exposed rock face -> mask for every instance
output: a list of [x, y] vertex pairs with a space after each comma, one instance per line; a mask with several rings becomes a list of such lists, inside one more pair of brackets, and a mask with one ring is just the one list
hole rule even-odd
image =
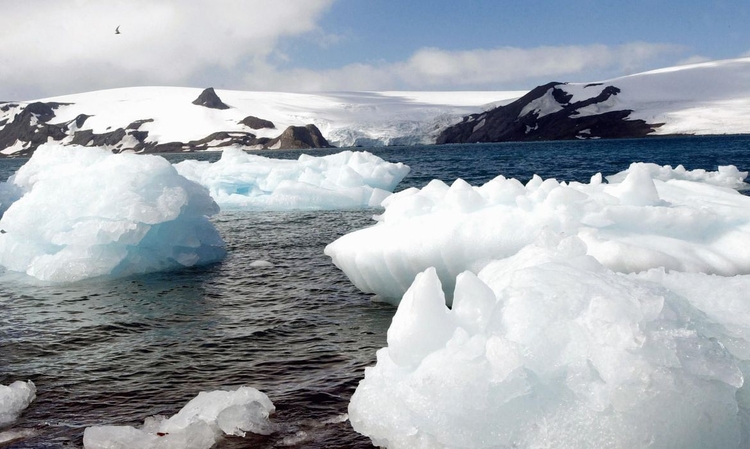
[[229, 109], [229, 106], [222, 102], [222, 101], [215, 92], [213, 88], [209, 87], [202, 92], [197, 99], [192, 102], [192, 104], [203, 106], [208, 108], [217, 109]]
[[621, 92], [616, 86], [604, 86], [600, 84], [588, 84], [583, 89], [598, 89], [598, 94], [594, 90], [591, 96], [583, 100], [571, 103], [573, 96], [564, 89], [565, 83], [552, 82], [535, 88], [524, 96], [511, 103], [480, 114], [473, 114], [464, 118], [462, 122], [447, 128], [440, 133], [436, 143], [460, 143], [576, 139], [645, 137], [662, 124], [649, 124], [642, 120], [628, 120], [631, 110], [614, 110], [609, 106], [601, 108], [604, 112], [598, 113], [597, 105], [604, 104]]
[[271, 149], [296, 149], [319, 148], [330, 148], [331, 146], [323, 136], [317, 127], [311, 123], [303, 127], [301, 126], [290, 126], [278, 137], [267, 142], [265, 146]]
[[249, 116], [242, 119], [239, 123], [255, 130], [260, 129], [274, 129], [275, 127], [274, 123], [268, 120], [263, 119], [253, 116]]
[[36, 102], [23, 107], [17, 104], [5, 103], [1, 109], [6, 112], [13, 108], [22, 108], [8, 124], [8, 119], [4, 120], [5, 124], [0, 131], [0, 149], [11, 147], [21, 147], [15, 155], [28, 156], [40, 145], [49, 141], [59, 141], [66, 137], [71, 125], [79, 126], [83, 124], [88, 117], [84, 114], [69, 122], [55, 125], [45, 123], [55, 117], [54, 110], [58, 108], [63, 104], [52, 102], [48, 103]]

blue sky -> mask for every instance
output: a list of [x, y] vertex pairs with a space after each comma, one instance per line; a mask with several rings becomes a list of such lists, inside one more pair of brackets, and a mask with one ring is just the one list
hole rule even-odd
[[[676, 64], [750, 55], [750, 1], [638, 0], [629, 1], [581, 0], [558, 1], [422, 0], [163, 0], [157, 3], [149, 0], [36, 0], [32, 2], [0, 0], [0, 47], [0, 99], [26, 99], [107, 88], [141, 85], [172, 85], [253, 90], [307, 91], [334, 90], [493, 90], [528, 89], [547, 81], [594, 81]], [[123, 34], [113, 35], [118, 24]]]

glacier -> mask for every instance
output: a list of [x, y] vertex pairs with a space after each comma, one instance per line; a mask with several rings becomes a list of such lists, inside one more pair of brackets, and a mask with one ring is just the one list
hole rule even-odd
[[8, 270], [24, 273], [43, 281], [69, 282], [100, 276], [119, 277], [156, 271], [188, 267], [220, 261], [226, 254], [223, 241], [208, 217], [219, 212], [219, 208], [203, 187], [179, 175], [173, 166], [162, 157], [127, 154], [113, 154], [105, 149], [48, 144], [39, 148], [32, 158], [4, 183], [0, 185], [0, 199], [12, 198], [0, 221], [0, 264]]
[[477, 273], [492, 261], [512, 256], [548, 233], [579, 237], [585, 243], [588, 254], [613, 271], [627, 273], [662, 267], [672, 271], [708, 273], [726, 276], [750, 273], [750, 253], [736, 249], [750, 245], [750, 198], [735, 190], [744, 187], [747, 174], [732, 166], [721, 167], [715, 172], [634, 162], [627, 171], [605, 178], [600, 174], [593, 175], [589, 183], [560, 182], [535, 176], [526, 184], [499, 176], [477, 188], [458, 178], [450, 186], [439, 180], [433, 180], [421, 189], [410, 188], [394, 194], [383, 201], [384, 211], [373, 226], [347, 234], [327, 246], [325, 252], [359, 289], [397, 305], [418, 272], [434, 266], [450, 305], [456, 277], [465, 270]]
[[9, 424], [16, 420], [23, 410], [25, 410], [36, 397], [36, 387], [32, 381], [22, 382], [24, 381], [16, 381], [6, 386], [0, 383], [0, 427]]
[[313, 210], [376, 207], [394, 190], [396, 186], [409, 172], [410, 168], [402, 163], [389, 163], [368, 152], [343, 151], [326, 156], [317, 157], [303, 154], [296, 160], [283, 160], [248, 154], [239, 148], [228, 148], [222, 152], [221, 159], [213, 163], [205, 161], [187, 160], [174, 164], [178, 173], [206, 187], [213, 198], [223, 210], [235, 209], [252, 210]]
[[85, 428], [83, 440], [85, 449], [108, 449], [112, 448], [131, 449], [207, 449], [213, 446], [222, 435], [245, 436], [246, 432], [265, 435], [273, 433], [273, 427], [268, 418], [275, 410], [274, 405], [265, 394], [254, 388], [245, 386], [232, 391], [219, 390], [207, 392], [201, 392], [172, 417], [156, 416], [147, 418], [140, 428], [129, 426], [97, 426]]

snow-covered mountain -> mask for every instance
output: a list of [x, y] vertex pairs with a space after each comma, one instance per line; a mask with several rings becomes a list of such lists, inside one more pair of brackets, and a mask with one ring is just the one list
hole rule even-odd
[[128, 150], [139, 152], [194, 151], [238, 145], [248, 148], [301, 148], [333, 145], [341, 147], [519, 140], [632, 137], [649, 135], [750, 133], [750, 57], [667, 68], [596, 83], [550, 83], [528, 91], [448, 92], [346, 92], [313, 94], [219, 90], [207, 92], [194, 88], [160, 87], [135, 87], [76, 94], [33, 101], [0, 103], [0, 156], [30, 155], [41, 143], [54, 142], [104, 147], [116, 152]]
[[537, 87], [516, 101], [489, 111], [465, 116], [463, 121], [442, 131], [436, 143], [489, 142], [506, 141], [638, 137], [650, 135], [699, 134], [727, 134], [750, 133], [750, 57], [680, 66], [652, 71], [596, 83], [551, 83]]
[[[352, 92], [313, 94], [211, 90], [210, 94], [194, 88], [159, 87], [134, 87], [77, 94], [26, 102], [0, 103], [0, 155], [28, 155], [40, 144], [55, 140], [62, 143], [104, 147], [115, 151], [134, 150], [138, 152], [154, 152], [204, 150], [236, 144], [252, 148], [298, 148], [326, 146], [327, 141], [336, 146], [372, 146], [402, 144], [433, 143], [439, 131], [461, 119], [464, 115], [485, 110], [518, 98], [523, 92]], [[213, 93], [214, 98], [203, 98]], [[319, 143], [322, 137], [326, 144]]]

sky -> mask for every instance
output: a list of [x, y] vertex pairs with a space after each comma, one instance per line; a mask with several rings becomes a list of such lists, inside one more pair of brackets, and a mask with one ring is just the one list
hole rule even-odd
[[702, 61], [750, 56], [750, 0], [529, 0], [523, 1], [483, 0], [0, 0], [0, 100], [26, 100], [119, 87], [165, 85], [223, 89], [302, 92], [310, 91], [395, 90], [525, 90], [550, 81], [593, 82], [657, 68]]

